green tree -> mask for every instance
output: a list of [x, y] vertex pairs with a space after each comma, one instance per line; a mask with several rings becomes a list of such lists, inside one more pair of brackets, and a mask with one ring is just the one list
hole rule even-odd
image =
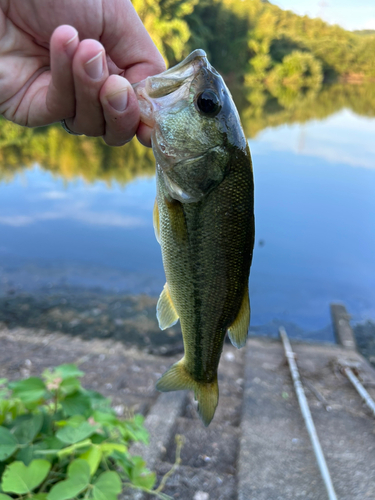
[[308, 94], [311, 96], [316, 94], [320, 90], [323, 78], [322, 67], [321, 63], [315, 59], [312, 54], [298, 51], [295, 51], [284, 57], [282, 63], [276, 65], [269, 75], [267, 82], [267, 86], [273, 95], [281, 100], [283, 105], [288, 102], [287, 107], [294, 100]]
[[133, 5], [158, 48], [166, 60], [172, 65], [185, 57], [189, 52], [188, 42], [191, 36], [189, 26], [186, 20], [187, 16], [191, 15], [198, 0], [132, 0]]

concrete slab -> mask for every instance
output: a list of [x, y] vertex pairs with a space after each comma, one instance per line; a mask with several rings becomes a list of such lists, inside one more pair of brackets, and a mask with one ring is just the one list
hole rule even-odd
[[[314, 500], [327, 498], [310, 442], [297, 401], [281, 344], [253, 339], [248, 343], [245, 364], [245, 382], [239, 459], [238, 464], [238, 500], [291, 500], [302, 498]], [[348, 356], [348, 350], [334, 346], [319, 346], [298, 344], [294, 346], [302, 378], [308, 380], [317, 390], [322, 392], [332, 409], [329, 413], [313, 392], [306, 391], [315, 424], [338, 497], [342, 500], [358, 500], [366, 498], [375, 498], [375, 449], [374, 422], [347, 380], [338, 370], [338, 360]], [[363, 370], [367, 372], [366, 362], [352, 351], [349, 358], [363, 364]]]
[[153, 470], [156, 462], [166, 453], [168, 445], [176, 433], [176, 422], [185, 409], [188, 394], [184, 391], [179, 391], [176, 393], [169, 392], [160, 394], [156, 402], [151, 409], [146, 418], [144, 424], [150, 436], [148, 445], [138, 442], [133, 445], [130, 450], [132, 455], [138, 455], [143, 457], [146, 462], [149, 469]]

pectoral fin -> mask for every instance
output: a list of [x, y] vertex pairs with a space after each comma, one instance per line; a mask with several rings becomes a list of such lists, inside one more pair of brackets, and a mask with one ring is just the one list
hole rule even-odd
[[211, 382], [199, 382], [193, 379], [192, 377], [185, 368], [184, 359], [182, 359], [173, 365], [157, 382], [156, 387], [160, 392], [166, 392], [180, 390], [194, 390], [195, 399], [198, 401], [198, 413], [205, 426], [208, 426], [214, 415], [218, 402], [219, 395], [217, 377]]
[[157, 201], [157, 199], [155, 199], [155, 201], [153, 211], [153, 224], [154, 228], [155, 236], [159, 244], [160, 244], [160, 224], [159, 211]]
[[228, 330], [228, 334], [232, 344], [236, 347], [240, 348], [244, 346], [246, 342], [250, 320], [250, 307], [248, 289], [246, 286], [245, 292], [243, 296], [241, 307], [236, 319], [235, 320]]
[[178, 321], [179, 317], [176, 310], [171, 297], [169, 290], [168, 283], [166, 283], [160, 296], [157, 305], [157, 317], [160, 329], [163, 330], [174, 325]]

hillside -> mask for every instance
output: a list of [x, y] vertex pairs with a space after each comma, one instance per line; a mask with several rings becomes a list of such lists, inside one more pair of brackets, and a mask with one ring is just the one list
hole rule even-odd
[[[353, 74], [363, 77], [375, 77], [375, 38], [359, 33], [349, 32], [338, 26], [332, 26], [318, 18], [312, 19], [306, 16], [300, 16], [290, 11], [285, 11], [267, 1], [259, 0], [148, 0], [132, 0], [135, 7], [157, 45], [170, 64], [174, 64], [188, 54], [193, 48], [202, 48], [206, 50], [213, 65], [225, 75], [236, 81], [244, 81], [248, 75], [263, 83], [269, 76], [275, 81], [284, 79], [297, 74], [303, 77], [303, 85], [317, 86], [319, 80], [330, 81]], [[308, 80], [312, 73], [313, 79]]]

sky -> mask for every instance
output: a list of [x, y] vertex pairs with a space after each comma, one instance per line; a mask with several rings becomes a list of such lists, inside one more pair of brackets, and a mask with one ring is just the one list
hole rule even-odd
[[375, 0], [269, 0], [274, 4], [285, 10], [291, 10], [301, 15], [307, 15], [310, 17], [319, 17], [332, 24], [338, 24], [348, 30], [365, 29], [375, 29]]

